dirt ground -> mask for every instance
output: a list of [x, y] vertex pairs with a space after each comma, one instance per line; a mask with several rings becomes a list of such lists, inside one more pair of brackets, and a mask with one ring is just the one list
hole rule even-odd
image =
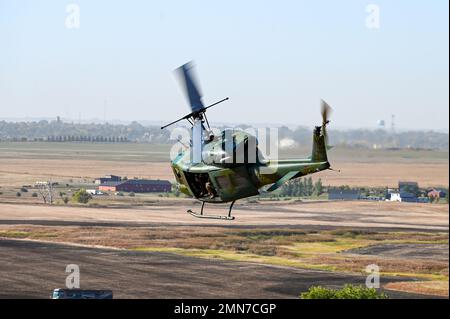
[[[80, 279], [81, 289], [112, 289], [115, 298], [184, 298], [297, 298], [301, 292], [307, 291], [311, 285], [325, 285], [336, 288], [348, 283], [359, 285], [364, 284], [366, 278], [361, 275], [352, 275], [312, 270], [306, 270], [284, 267], [248, 263], [196, 258], [156, 252], [151, 253], [81, 247], [53, 244], [0, 239], [0, 288], [0, 298], [48, 298], [54, 288], [64, 288], [67, 274], [65, 270], [68, 264], [77, 264], [80, 268]], [[427, 296], [390, 291], [388, 295], [392, 298], [423, 298]], [[399, 279], [389, 278], [394, 282]]]
[[[205, 259], [203, 267], [208, 267], [210, 260], [232, 261], [231, 267], [237, 267], [237, 273], [249, 262], [259, 265], [273, 265], [304, 270], [298, 280], [304, 283], [334, 285], [333, 276], [343, 276], [341, 283], [353, 283], [369, 264], [378, 264], [383, 272], [384, 283], [389, 291], [423, 294], [432, 297], [448, 295], [448, 205], [441, 205], [377, 202], [276, 202], [237, 205], [235, 213], [237, 219], [233, 221], [205, 220], [195, 219], [185, 212], [194, 202], [185, 200], [166, 200], [145, 206], [122, 208], [118, 207], [100, 208], [32, 205], [22, 204], [0, 204], [0, 252], [5, 239], [14, 239], [31, 243], [17, 249], [27, 254], [28, 249], [39, 255], [32, 244], [55, 242], [64, 245], [125, 250], [124, 256], [137, 252], [143, 253], [142, 258], [155, 260], [166, 269], [175, 265], [168, 262], [161, 253]], [[251, 297], [295, 297], [291, 295], [269, 294], [262, 285], [248, 292]], [[279, 275], [275, 273], [264, 273], [271, 285], [281, 285]], [[64, 260], [81, 258], [76, 248], [73, 255], [65, 255]], [[236, 297], [236, 288], [229, 288], [223, 295]], [[129, 264], [118, 272], [126, 273], [137, 266]], [[226, 207], [214, 207], [208, 212], [217, 214]], [[123, 297], [131, 297], [129, 288], [120, 291]], [[193, 287], [179, 290], [181, 296]], [[294, 269], [286, 271], [295, 277], [297, 273]], [[21, 269], [32, 268], [31, 263], [27, 263]], [[57, 263], [58, 254], [49, 263]], [[326, 271], [315, 276], [314, 270]], [[416, 285], [407, 284], [409, 280], [417, 281]], [[154, 272], [164, 271], [155, 266]], [[149, 263], [133, 258], [138, 263]], [[209, 269], [204, 268], [205, 274], [209, 274]], [[0, 262], [0, 270], [6, 264]], [[143, 295], [154, 296], [146, 291]], [[93, 284], [99, 279], [91, 278]], [[178, 285], [175, 278], [172, 285]], [[88, 265], [95, 268], [93, 262]]]
[[[236, 204], [233, 215], [237, 218], [233, 221], [226, 221], [206, 219], [197, 219], [186, 213], [189, 208], [197, 209], [201, 208], [196, 202], [179, 200], [157, 202], [148, 206], [123, 208], [96, 208], [88, 207], [4, 204], [0, 203], [0, 223], [36, 223], [63, 222], [104, 223], [128, 225], [229, 225], [234, 227], [241, 226], [314, 226], [378, 228], [425, 230], [432, 231], [448, 231], [448, 205], [436, 205], [413, 203], [375, 202], [364, 202], [360, 201], [350, 202], [308, 202], [300, 203], [296, 202], [282, 203], [278, 202], [255, 204]], [[217, 215], [226, 213], [226, 206], [208, 205], [207, 210], [208, 214]]]

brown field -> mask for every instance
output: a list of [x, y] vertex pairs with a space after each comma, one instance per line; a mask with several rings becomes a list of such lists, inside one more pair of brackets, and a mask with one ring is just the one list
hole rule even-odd
[[[107, 173], [124, 176], [157, 179], [164, 179], [173, 180], [173, 175], [169, 163], [151, 163], [125, 162], [118, 165], [117, 162], [110, 161], [67, 159], [63, 160], [39, 159], [31, 161], [27, 159], [0, 159], [0, 185], [19, 186], [33, 183], [37, 180], [57, 179], [81, 181], [90, 181]], [[448, 163], [431, 163], [427, 164], [419, 163], [353, 163], [336, 161], [332, 166], [342, 172], [327, 171], [321, 172], [314, 175], [315, 180], [320, 177], [325, 185], [338, 186], [344, 185], [355, 186], [393, 187], [397, 186], [399, 180], [411, 179], [418, 182], [421, 187], [447, 187], [449, 180], [449, 170]]]
[[[138, 194], [134, 197], [109, 195], [96, 197], [87, 205], [70, 203], [65, 206], [58, 197], [55, 205], [44, 205], [39, 197], [32, 197], [33, 188], [16, 198], [16, 193], [22, 185], [30, 185], [39, 180], [50, 180], [60, 182], [60, 190], [70, 193], [70, 188], [93, 187], [92, 180], [105, 174], [158, 179], [174, 179], [167, 158], [167, 147], [137, 144], [117, 145], [94, 145], [46, 143], [0, 143], [0, 241], [0, 253], [7, 255], [20, 248], [16, 257], [21, 260], [30, 254], [38, 256], [42, 251], [35, 247], [44, 247], [46, 242], [63, 244], [57, 248], [64, 252], [64, 258], [72, 258], [70, 247], [97, 247], [98, 251], [111, 249], [123, 251], [127, 254], [141, 253], [143, 257], [164, 263], [173, 257], [164, 254], [188, 257], [192, 265], [201, 264], [210, 281], [217, 277], [207, 264], [212, 260], [236, 262], [225, 265], [237, 269], [249, 264], [285, 267], [302, 282], [325, 282], [330, 275], [344, 276], [364, 275], [365, 266], [376, 263], [385, 279], [383, 286], [389, 291], [406, 292], [434, 296], [448, 296], [448, 248], [449, 204], [422, 204], [418, 203], [303, 201], [290, 200], [276, 201], [240, 200], [233, 210], [236, 220], [228, 221], [197, 219], [186, 213], [187, 209], [199, 210], [199, 204], [191, 199], [151, 194]], [[448, 152], [402, 150], [397, 152], [345, 149], [338, 149], [330, 156], [334, 168], [342, 172], [327, 171], [316, 174], [314, 178], [321, 177], [324, 185], [333, 185], [396, 187], [399, 180], [417, 181], [421, 187], [448, 187]], [[20, 293], [23, 288], [14, 276], [2, 270], [15, 293]], [[226, 205], [209, 205], [207, 209], [208, 214], [223, 215], [226, 211]], [[180, 284], [177, 278], [166, 278], [158, 284]], [[22, 272], [34, 271], [35, 264], [24, 263]], [[304, 271], [319, 271], [312, 278], [297, 272]], [[278, 272], [272, 270], [269, 280], [277, 281]], [[291, 157], [299, 151], [285, 152], [284, 157]], [[0, 269], [9, 269], [9, 264], [0, 262]], [[51, 263], [60, 264], [57, 253]], [[267, 296], [253, 289], [254, 296]], [[236, 296], [236, 291], [227, 291], [229, 296]], [[171, 270], [166, 266], [157, 273]], [[91, 250], [81, 250], [90, 256]], [[95, 269], [96, 265], [93, 259], [91, 266]], [[39, 267], [47, 268], [50, 262]], [[47, 279], [41, 285], [48, 285]], [[256, 283], [262, 278], [254, 278]]]
[[173, 179], [172, 171], [168, 163], [148, 163], [130, 162], [121, 164], [111, 161], [67, 159], [62, 160], [42, 159], [30, 160], [28, 159], [0, 159], [0, 185], [17, 186], [32, 184], [36, 181], [49, 179], [66, 181], [71, 180], [82, 182], [88, 181], [92, 181], [96, 178], [108, 174], [115, 174], [121, 176], [138, 177], [156, 179]]
[[[129, 144], [119, 145], [97, 144], [45, 143], [0, 143], [0, 186], [18, 186], [32, 184], [37, 180], [48, 179], [80, 182], [91, 181], [95, 178], [107, 174], [116, 174], [121, 176], [166, 179], [173, 180], [173, 175], [169, 163], [168, 153], [171, 145]], [[375, 150], [361, 150], [336, 148], [330, 151], [330, 160], [334, 169], [342, 172], [326, 171], [315, 174], [314, 178], [322, 178], [324, 185], [338, 186], [343, 185], [357, 186], [390, 187], [397, 186], [399, 180], [410, 180], [417, 181], [421, 187], [448, 187], [449, 177], [448, 151], [426, 151], [404, 150], [395, 151]], [[309, 153], [307, 148], [282, 152], [280, 156], [284, 158], [301, 156]]]
[[[293, 202], [238, 205], [235, 213], [237, 220], [230, 222], [194, 219], [185, 212], [193, 203], [185, 200], [164, 200], [147, 206], [122, 208], [106, 207], [100, 208], [10, 204], [0, 204], [0, 238], [45, 242], [52, 242], [101, 248], [111, 248], [129, 251], [169, 253], [210, 260], [214, 259], [292, 267], [297, 268], [350, 274], [363, 274], [366, 265], [377, 264], [383, 277], [398, 278], [382, 282], [387, 290], [418, 293], [435, 296], [448, 296], [448, 291], [442, 288], [448, 283], [448, 205], [415, 204], [363, 202], [315, 202], [303, 203]], [[411, 277], [421, 281], [420, 286], [406, 283]], [[208, 212], [217, 214], [221, 208], [215, 207]]]

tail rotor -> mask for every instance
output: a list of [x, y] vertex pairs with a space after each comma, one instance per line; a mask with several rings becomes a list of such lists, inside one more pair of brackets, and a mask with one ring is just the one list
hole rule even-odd
[[330, 121], [329, 122], [329, 118], [332, 112], [332, 108], [328, 105], [328, 103], [323, 100], [321, 100], [321, 107], [322, 123], [321, 132], [322, 130], [322, 135], [323, 135], [325, 139], [325, 143], [328, 148], [328, 137], [327, 130], [326, 128]]

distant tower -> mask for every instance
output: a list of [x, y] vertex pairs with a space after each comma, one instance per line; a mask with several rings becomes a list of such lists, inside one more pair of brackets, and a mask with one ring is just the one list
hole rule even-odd
[[105, 97], [104, 104], [104, 115], [103, 113], [104, 117], [103, 115], [104, 119], [104, 123], [106, 123], [106, 119], [107, 107], [107, 100]]
[[395, 133], [395, 116], [393, 113], [391, 116], [391, 132], [394, 133]]
[[57, 123], [61, 123], [61, 119], [60, 116], [57, 116], [57, 120], [56, 118]]

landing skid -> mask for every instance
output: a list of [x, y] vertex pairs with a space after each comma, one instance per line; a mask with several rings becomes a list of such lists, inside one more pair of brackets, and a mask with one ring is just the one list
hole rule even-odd
[[236, 218], [233, 216], [231, 216], [231, 212], [235, 201], [233, 201], [230, 206], [228, 216], [214, 215], [207, 215], [203, 213], [204, 207], [206, 202], [202, 202], [202, 205], [200, 214], [196, 213], [191, 210], [186, 211], [193, 216], [197, 218], [213, 219], [228, 220], [233, 220]]

